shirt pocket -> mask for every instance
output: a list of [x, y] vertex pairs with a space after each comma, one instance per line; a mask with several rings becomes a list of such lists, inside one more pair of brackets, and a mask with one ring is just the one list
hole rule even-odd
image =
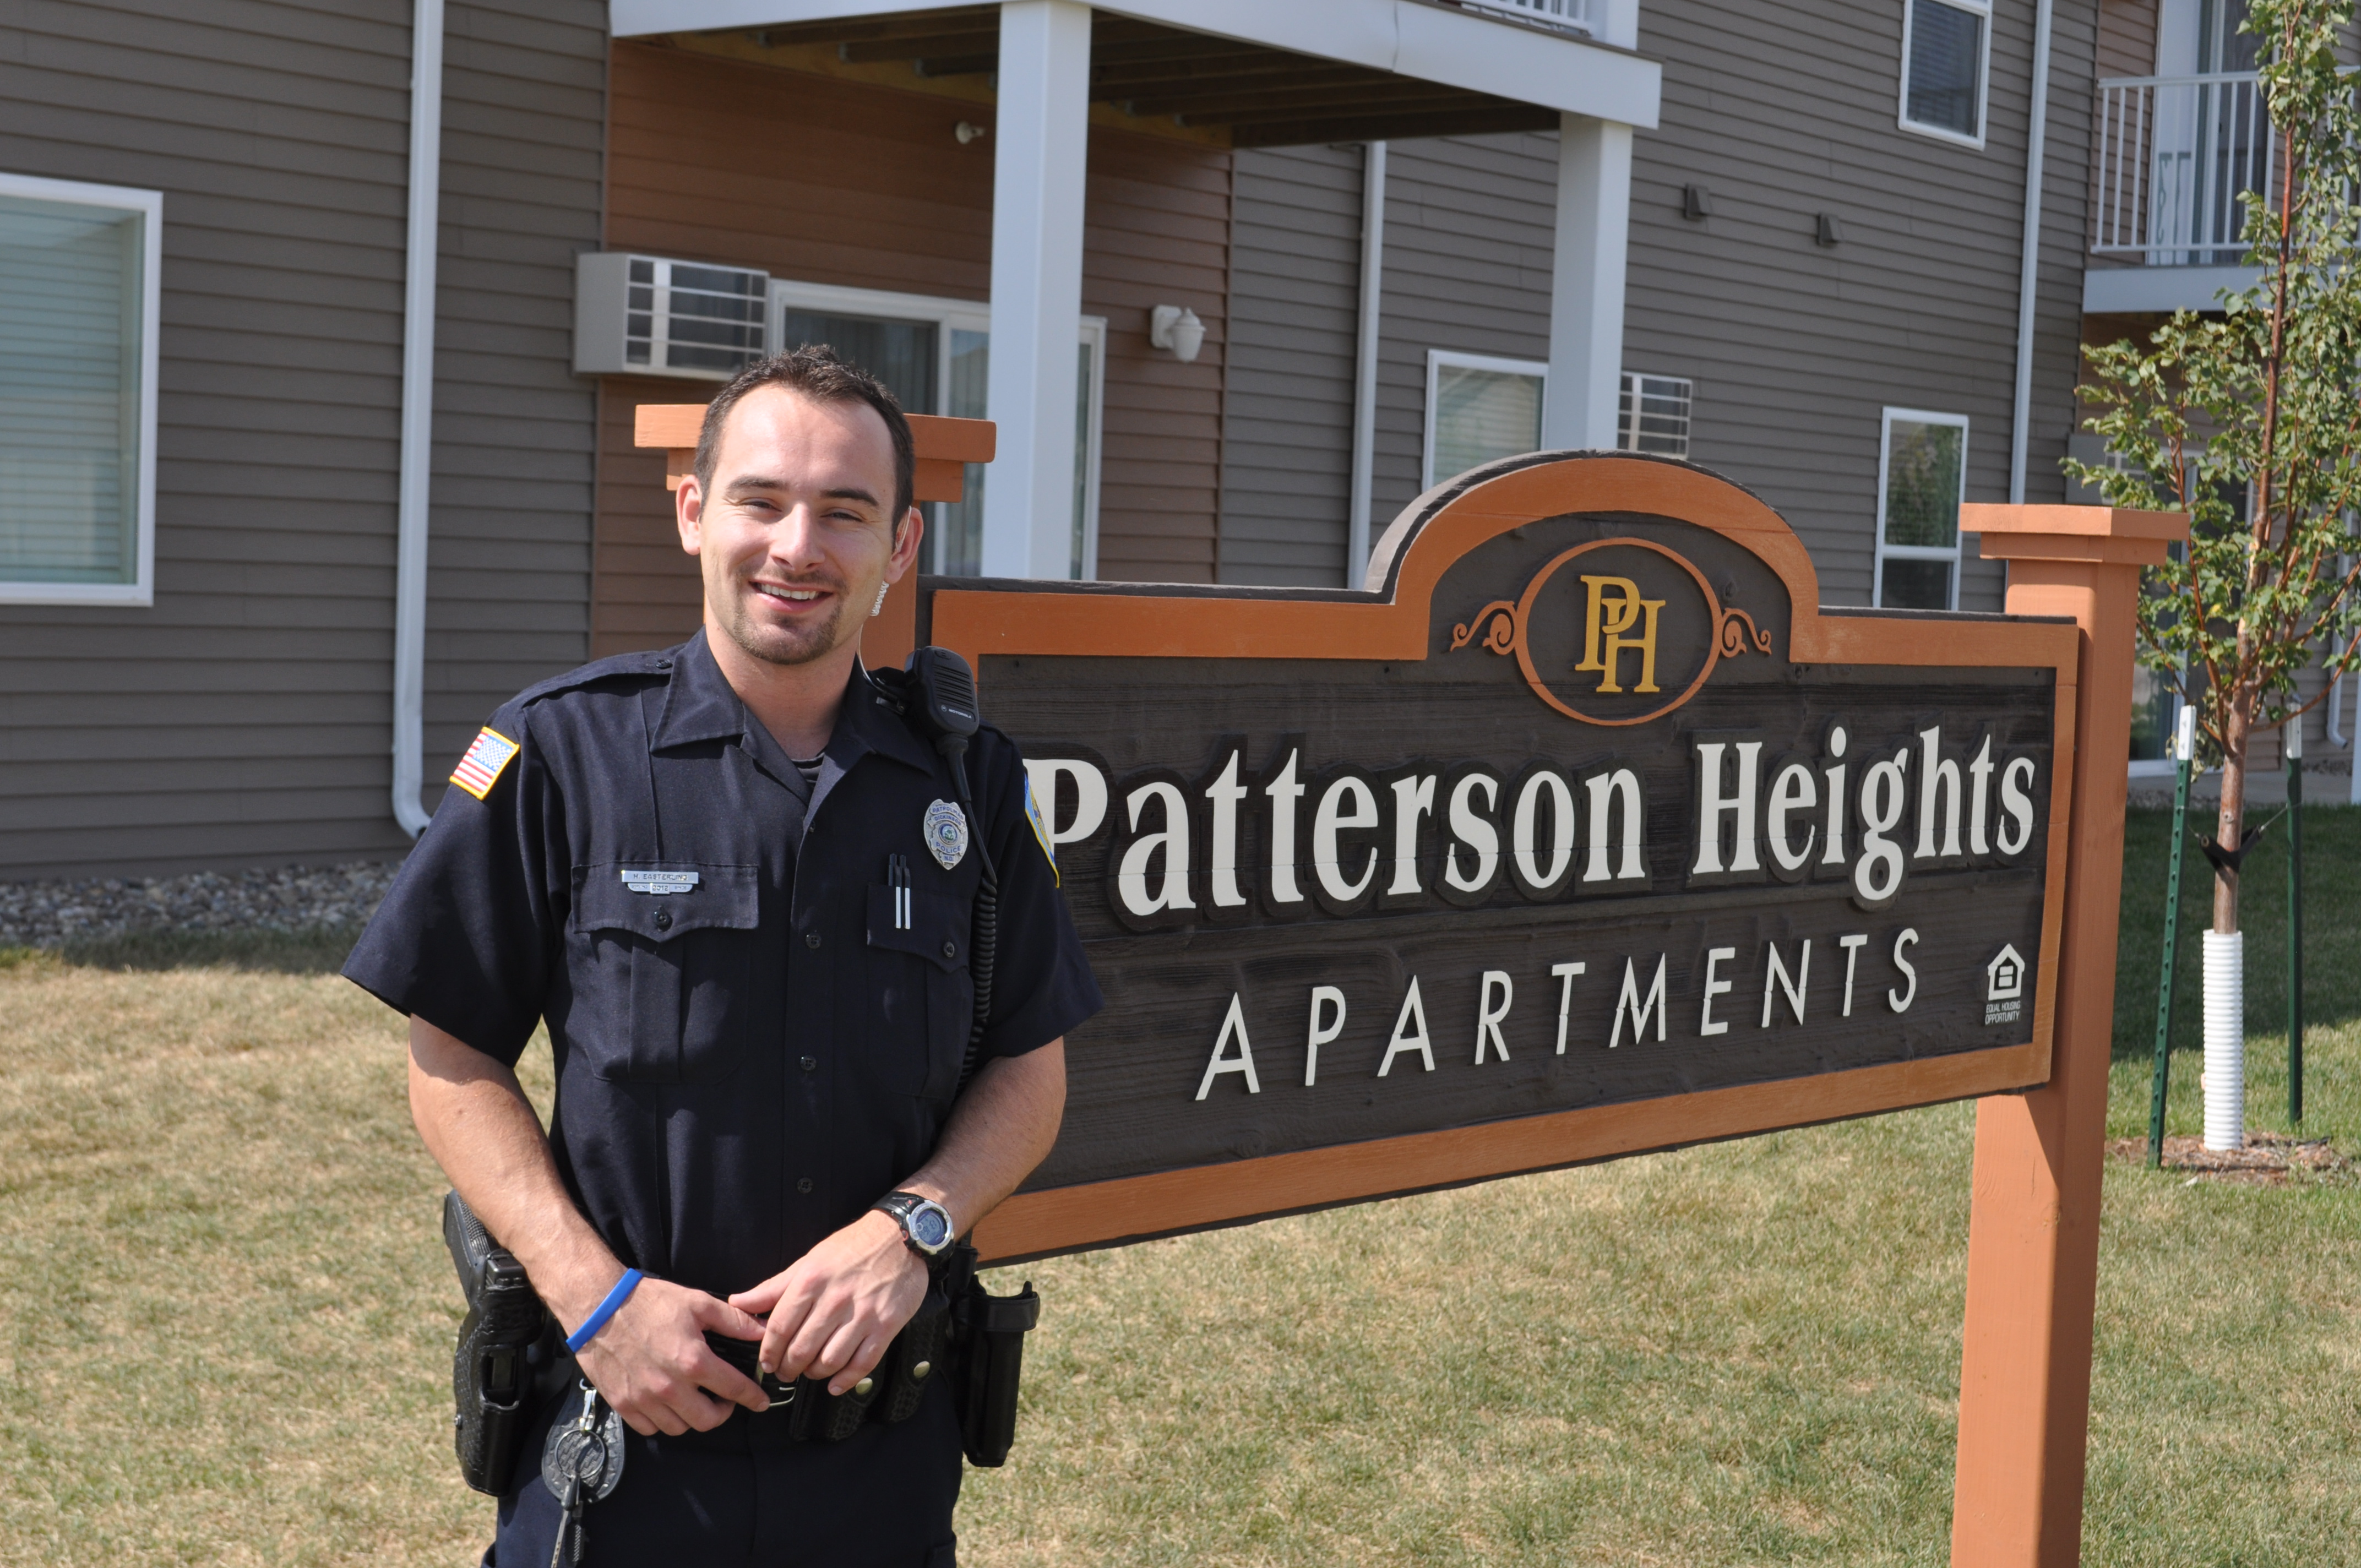
[[579, 962], [574, 976], [580, 1002], [589, 1002], [589, 1027], [572, 1031], [596, 1076], [612, 1080], [668, 1083], [716, 1077], [735, 1069], [744, 1047], [761, 907], [758, 867], [705, 862], [632, 861], [579, 867], [569, 927]]
[[972, 1021], [973, 992], [969, 965], [971, 916], [964, 901], [920, 890], [870, 885], [866, 910], [872, 1053], [881, 1081], [893, 1091], [933, 1101], [949, 1101], [955, 1092]]

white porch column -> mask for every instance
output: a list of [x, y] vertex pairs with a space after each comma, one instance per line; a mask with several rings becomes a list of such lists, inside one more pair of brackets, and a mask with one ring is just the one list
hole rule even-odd
[[1615, 444], [1621, 359], [1632, 143], [1631, 126], [1568, 114], [1561, 115], [1561, 147], [1548, 379], [1543, 429], [1543, 448], [1611, 448]]
[[1006, 0], [1001, 6], [992, 258], [988, 413], [999, 425], [997, 453], [985, 482], [982, 570], [988, 576], [1067, 578], [1071, 569], [1091, 8], [1077, 0]]

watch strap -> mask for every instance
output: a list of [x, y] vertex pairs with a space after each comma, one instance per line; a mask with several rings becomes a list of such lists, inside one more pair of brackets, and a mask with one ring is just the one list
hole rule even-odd
[[[895, 1190], [887, 1194], [871, 1205], [871, 1209], [888, 1214], [901, 1229], [906, 1245], [923, 1259], [932, 1260], [948, 1249], [956, 1238], [956, 1228], [948, 1212], [941, 1205], [913, 1192]], [[941, 1243], [931, 1249], [920, 1245], [912, 1232], [912, 1215], [922, 1207], [933, 1207], [945, 1217], [945, 1234]]]

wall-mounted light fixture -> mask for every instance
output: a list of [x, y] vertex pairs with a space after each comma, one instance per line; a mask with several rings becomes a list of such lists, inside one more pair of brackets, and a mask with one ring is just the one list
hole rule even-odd
[[962, 120], [955, 126], [955, 137], [963, 147], [984, 137], [988, 133], [988, 127], [983, 125]]
[[1150, 340], [1152, 346], [1168, 350], [1181, 363], [1193, 362], [1202, 348], [1206, 329], [1192, 309], [1170, 305], [1153, 306], [1150, 321]]

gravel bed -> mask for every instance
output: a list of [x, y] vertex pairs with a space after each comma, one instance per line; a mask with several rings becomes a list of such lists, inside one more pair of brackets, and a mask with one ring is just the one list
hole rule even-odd
[[398, 869], [394, 864], [359, 862], [330, 867], [291, 867], [235, 872], [200, 872], [150, 879], [103, 879], [0, 883], [0, 947], [55, 948], [69, 942], [158, 931], [291, 930], [358, 925], [376, 910]]

